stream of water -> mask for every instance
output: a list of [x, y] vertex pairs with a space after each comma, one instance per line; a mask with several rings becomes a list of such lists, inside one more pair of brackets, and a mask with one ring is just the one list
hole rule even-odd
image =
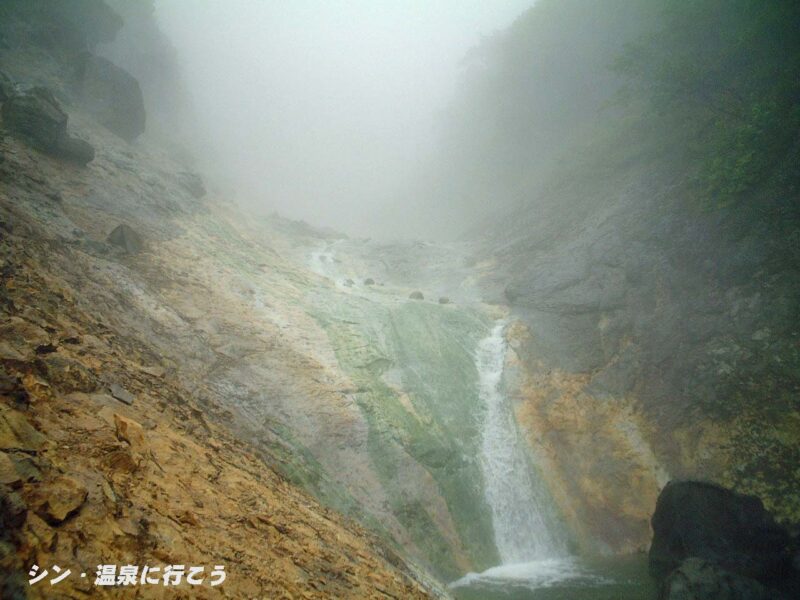
[[[644, 555], [589, 560], [570, 554], [567, 533], [548, 491], [541, 479], [525, 440], [518, 429], [513, 409], [505, 391], [504, 374], [508, 346], [505, 336], [506, 322], [500, 319], [477, 345], [474, 355], [474, 363], [478, 374], [477, 391], [483, 410], [481, 429], [480, 464], [483, 477], [485, 499], [490, 511], [499, 564], [481, 573], [470, 573], [449, 585], [453, 595], [460, 600], [487, 600], [502, 599], [537, 600], [642, 600], [655, 598], [655, 591], [648, 575]], [[315, 272], [334, 281], [339, 289], [353, 288], [345, 284], [349, 263], [346, 253], [340, 259], [335, 241], [316, 248], [308, 257], [308, 266]]]
[[310, 269], [317, 274], [331, 279], [336, 282], [340, 279], [340, 274], [336, 264], [336, 258], [331, 243], [324, 246], [311, 252], [308, 262]]
[[563, 557], [567, 555], [566, 539], [554, 526], [547, 504], [546, 492], [532, 476], [522, 439], [518, 435], [515, 418], [503, 391], [503, 374], [507, 345], [504, 335], [505, 323], [501, 321], [494, 326], [489, 335], [479, 345], [476, 355], [476, 364], [479, 375], [479, 394], [486, 408], [483, 426], [482, 464], [487, 502], [491, 509], [497, 549], [504, 565]]
[[503, 375], [507, 346], [504, 334], [506, 323], [500, 320], [480, 343], [476, 352], [476, 365], [479, 375], [479, 394], [485, 406], [481, 463], [484, 477], [486, 499], [491, 511], [496, 546], [502, 563], [481, 573], [470, 573], [450, 585], [458, 598], [487, 600], [491, 598], [548, 599], [635, 599], [652, 597], [653, 591], [647, 577], [643, 558], [637, 557], [590, 563], [569, 554], [566, 535], [560, 528], [546, 490], [534, 474], [522, 439], [518, 432], [514, 415], [503, 388]]

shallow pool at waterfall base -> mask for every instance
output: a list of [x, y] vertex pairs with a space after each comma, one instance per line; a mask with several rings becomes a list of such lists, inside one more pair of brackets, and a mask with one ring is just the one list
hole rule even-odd
[[527, 563], [503, 565], [489, 569], [481, 573], [471, 573], [450, 585], [450, 590], [457, 600], [650, 600], [657, 598], [657, 585], [647, 571], [647, 558], [644, 553], [631, 556], [596, 559], [565, 558], [540, 560]]

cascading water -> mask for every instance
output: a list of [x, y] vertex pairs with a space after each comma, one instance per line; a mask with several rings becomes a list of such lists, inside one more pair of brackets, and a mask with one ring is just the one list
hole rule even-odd
[[479, 394], [485, 406], [482, 448], [482, 464], [487, 502], [491, 509], [497, 549], [504, 564], [520, 563], [562, 557], [567, 554], [565, 538], [554, 527], [547, 502], [546, 494], [541, 485], [531, 474], [523, 443], [518, 434], [515, 419], [502, 387], [502, 380], [507, 347], [504, 335], [505, 322], [500, 321], [492, 329], [490, 335], [481, 341], [477, 349], [476, 364], [479, 375]]
[[332, 246], [329, 244], [322, 248], [316, 250], [311, 253], [309, 261], [309, 266], [311, 270], [319, 275], [335, 280], [340, 276], [336, 267], [336, 261]]

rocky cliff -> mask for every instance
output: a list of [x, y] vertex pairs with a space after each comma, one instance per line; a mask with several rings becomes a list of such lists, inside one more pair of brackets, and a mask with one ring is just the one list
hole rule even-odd
[[[49, 3], [7, 2], [2, 8], [3, 105], [36, 92], [19, 121], [3, 117], [0, 142], [1, 374], [0, 452], [3, 597], [48, 597], [50, 585], [28, 586], [30, 565], [70, 567], [74, 575], [57, 586], [62, 598], [99, 593], [93, 584], [97, 564], [171, 564], [224, 565], [228, 580], [218, 589], [193, 588], [198, 597], [308, 597], [429, 597], [441, 594], [422, 570], [407, 563], [389, 546], [392, 536], [378, 537], [302, 492], [297, 483], [343, 511], [354, 505], [353, 497], [369, 497], [385, 513], [366, 450], [366, 422], [350, 396], [354, 383], [338, 368], [333, 348], [323, 329], [299, 305], [319, 280], [305, 265], [282, 257], [269, 241], [270, 228], [253, 229], [217, 195], [206, 194], [200, 178], [166, 149], [143, 137], [144, 111], [136, 79], [92, 52], [98, 30], [110, 38], [121, 22], [102, 2], [63, 3], [64, 16]], [[50, 126], [57, 140], [78, 139], [94, 151], [85, 161], [72, 161], [60, 149], [33, 143]], [[406, 460], [412, 479], [429, 477], [412, 459]], [[357, 494], [342, 489], [347, 481], [363, 487]], [[442, 502], [431, 482], [428, 491], [430, 502]], [[407, 530], [399, 523], [395, 532], [402, 543]]]
[[[650, 520], [660, 489], [672, 477], [704, 478], [759, 496], [784, 524], [797, 522], [798, 412], [797, 408], [798, 220], [790, 201], [798, 165], [796, 145], [754, 194], [758, 209], [706, 211], [695, 202], [686, 159], [671, 147], [646, 145], [628, 130], [577, 148], [557, 165], [536, 163], [541, 179], [515, 211], [501, 211], [463, 244], [383, 243], [353, 239], [280, 218], [244, 217], [184, 159], [187, 154], [145, 132], [148, 120], [138, 80], [103, 55], [140, 64], [148, 54], [128, 35], [120, 46], [108, 45], [125, 23], [101, 1], [74, 1], [51, 13], [52, 3], [8, 1], [0, 9], [0, 116], [0, 229], [2, 404], [0, 471], [3, 487], [2, 565], [18, 575], [6, 582], [11, 595], [31, 564], [69, 563], [91, 573], [100, 562], [224, 562], [229, 574], [224, 590], [229, 596], [418, 597], [440, 594], [424, 569], [446, 581], [499, 563], [481, 468], [481, 428], [484, 417], [475, 350], [499, 319], [508, 322], [504, 385], [529, 444], [531, 473], [543, 480], [556, 509], [555, 525], [585, 553], [626, 553], [648, 547]], [[147, 37], [161, 41], [144, 7], [125, 16]], [[87, 581], [75, 581], [64, 597], [85, 593]], [[164, 84], [170, 69], [146, 83], [145, 91]]]
[[[182, 544], [168, 556], [179, 559], [185, 547], [229, 559], [232, 595], [300, 589], [311, 594], [360, 597], [382, 588], [399, 597], [425, 593], [410, 573], [423, 573], [395, 557], [398, 552], [447, 580], [498, 563], [479, 463], [481, 406], [474, 350], [503, 309], [478, 303], [465, 245], [389, 244], [355, 240], [276, 217], [259, 220], [239, 214], [220, 191], [206, 185], [178, 150], [143, 132], [143, 103], [134, 78], [94, 52], [99, 41], [69, 21], [53, 21], [40, 4], [7, 4], [0, 68], [8, 73], [2, 125], [5, 323], [8, 338], [2, 345], [14, 423], [23, 422], [50, 453], [30, 464], [40, 474], [28, 480], [15, 462], [8, 481], [21, 508], [9, 542], [19, 548], [14, 568], [21, 569], [41, 546], [42, 560], [59, 560], [81, 541], [62, 547], [61, 522], [47, 524], [45, 542], [32, 542], [38, 507], [66, 484], [79, 490], [63, 527], [94, 531], [107, 527], [121, 539], [89, 536], [81, 568], [113, 549], [120, 561], [135, 553], [166, 560], [164, 544]], [[381, 542], [354, 525], [347, 550], [324, 537], [349, 523], [328, 508], [349, 516], [376, 533]], [[89, 2], [69, 10], [89, 10], [112, 35], [122, 24], [102, 3]], [[71, 44], [43, 45], [33, 31], [61, 29]], [[64, 140], [78, 140], [93, 152], [79, 161], [62, 152]], [[207, 520], [215, 531], [241, 524], [241, 537], [225, 541], [204, 529]], [[344, 582], [319, 583], [322, 570], [346, 574]], [[5, 118], [15, 101], [26, 107], [21, 120]], [[331, 524], [328, 530], [309, 524], [316, 514]], [[357, 570], [349, 563], [357, 549], [365, 558]], [[323, 559], [312, 541], [333, 547]], [[328, 509], [322, 508], [289, 484], [309, 492]], [[275, 536], [299, 542], [286, 551]], [[16, 451], [16, 438], [9, 432], [6, 450]], [[52, 129], [51, 144], [34, 143]], [[138, 103], [134, 111], [114, 99]], [[99, 67], [90, 77], [83, 65]], [[374, 581], [361, 575], [374, 570]]]
[[[679, 84], [666, 81], [656, 87], [660, 104], [639, 98], [634, 106], [597, 107], [576, 129], [564, 128], [564, 145], [555, 151], [539, 146], [536, 134], [527, 143], [539, 152], [537, 178], [512, 192], [525, 196], [507, 216], [484, 225], [485, 245], [474, 261], [482, 268], [485, 298], [509, 305], [519, 320], [512, 337], [518, 361], [515, 378], [517, 412], [559, 503], [587, 549], [621, 552], [647, 547], [650, 538], [649, 517], [660, 488], [672, 477], [710, 480], [759, 497], [786, 525], [798, 522], [798, 401], [798, 258], [797, 167], [799, 160], [797, 139], [776, 149], [768, 144], [750, 150], [758, 156], [775, 151], [774, 158], [747, 187], [709, 201], [702, 177], [724, 182], [726, 173], [704, 171], [727, 160], [724, 148], [710, 148], [706, 138], [720, 125], [712, 89], [704, 103], [696, 103]], [[530, 11], [502, 40], [509, 48], [532, 47], [542, 38], [526, 37], [526, 29], [558, 27], [555, 2]], [[683, 47], [649, 47], [648, 37], [629, 60], [652, 56], [664, 60], [682, 56]], [[624, 41], [627, 13], [608, 12], [598, 25], [600, 32], [616, 31]], [[488, 71], [522, 67], [513, 61], [527, 60], [542, 69], [532, 53], [525, 59], [505, 48]], [[571, 21], [563, 42], [552, 42], [572, 60], [584, 61], [569, 50], [585, 32]], [[567, 102], [567, 76], [551, 91], [505, 82], [518, 93], [553, 94]], [[542, 127], [525, 105], [498, 108], [497, 120], [505, 124], [522, 111], [535, 127]], [[727, 71], [721, 93], [746, 84], [729, 74], [747, 73], [746, 62], [737, 62]], [[610, 75], [593, 72], [586, 85], [607, 86]], [[716, 67], [713, 57], [702, 56], [694, 64], [699, 72]], [[783, 69], [772, 49], [760, 55]], [[497, 137], [507, 150], [520, 140]], [[605, 53], [610, 64], [623, 50]], [[726, 48], [719, 55], [731, 60], [734, 50]], [[543, 156], [553, 159], [549, 167], [540, 167]], [[749, 163], [740, 156], [741, 178]], [[761, 92], [746, 87], [749, 98]], [[568, 2], [563, 13], [577, 8]], [[683, 33], [667, 29], [663, 36]]]

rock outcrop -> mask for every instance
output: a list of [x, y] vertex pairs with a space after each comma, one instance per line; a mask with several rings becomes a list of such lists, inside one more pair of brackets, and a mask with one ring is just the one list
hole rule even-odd
[[107, 240], [109, 243], [123, 250], [129, 254], [136, 254], [142, 251], [144, 247], [144, 243], [141, 236], [130, 226], [123, 223], [114, 228], [108, 235]]
[[660, 600], [701, 600], [723, 598], [746, 600], [788, 599], [800, 592], [800, 572], [792, 561], [797, 549], [788, 532], [776, 523], [758, 498], [740, 494], [713, 484], [693, 481], [673, 481], [666, 486], [659, 497], [652, 520], [653, 539], [649, 554], [650, 572], [662, 583]]
[[41, 87], [36, 87], [27, 92], [14, 94], [3, 103], [2, 112], [3, 124], [9, 131], [34, 145], [40, 150], [56, 155], [60, 149], [61, 140], [66, 136], [68, 117], [50, 91]]
[[[670, 478], [709, 480], [760, 498], [781, 523], [800, 522], [800, 432], [795, 391], [800, 383], [800, 355], [796, 350], [800, 309], [800, 201], [800, 141], [794, 121], [798, 95], [776, 82], [748, 74], [772, 68], [779, 74], [786, 61], [777, 53], [764, 54], [765, 64], [743, 63], [717, 80], [717, 104], [688, 90], [706, 89], [713, 61], [703, 61], [698, 71], [683, 68], [695, 54], [688, 39], [716, 56], [729, 56], [728, 45], [755, 46], [797, 23], [796, 12], [751, 26], [748, 12], [730, 11], [718, 30], [730, 32], [707, 43], [703, 27], [686, 27], [690, 12], [626, 1], [624, 10], [613, 11], [579, 0], [564, 1], [552, 10], [534, 6], [491, 47], [483, 48], [486, 69], [475, 69], [452, 116], [451, 143], [457, 165], [443, 169], [464, 213], [494, 197], [493, 207], [471, 233], [486, 241], [472, 262], [481, 273], [485, 301], [506, 304], [526, 332], [516, 350], [521, 372], [516, 404], [533, 451], [547, 462], [546, 473], [564, 511], [592, 550], [625, 552], [645, 547], [649, 538], [648, 519], [659, 488]], [[786, 112], [771, 112], [775, 129], [788, 132], [781, 138], [766, 135], [717, 145], [709, 129], [725, 123], [727, 140], [738, 140], [738, 131], [761, 129], [742, 122], [761, 114], [755, 99], [763, 93], [779, 95]], [[707, 117], [708, 106], [725, 106], [730, 89], [741, 85], [753, 86], [739, 117], [717, 120]], [[600, 109], [620, 92], [632, 102], [614, 112]], [[477, 113], [488, 126], [476, 137], [474, 124]], [[579, 85], [591, 91], [567, 103]], [[709, 2], [695, 14], [715, 14]], [[694, 89], [685, 82], [691, 71], [697, 79]]]
[[[437, 595], [421, 571], [405, 562], [373, 534], [314, 500], [268, 466], [281, 464], [277, 450], [245, 440], [224, 394], [214, 394], [202, 367], [218, 360], [208, 346], [178, 332], [198, 314], [181, 318], [153, 290], [180, 275], [161, 272], [161, 257], [178, 256], [160, 248], [132, 280], [134, 270], [87, 251], [81, 244], [52, 244], [56, 232], [86, 228], [97, 237], [119, 218], [113, 200], [85, 211], [86, 197], [67, 190], [63, 204], [51, 205], [56, 214], [39, 212], [49, 187], [24, 185], [29, 175], [50, 183], [63, 176], [65, 166], [26, 150], [18, 140], [6, 138], [0, 141], [10, 160], [0, 166], [5, 183], [15, 190], [16, 200], [0, 196], [0, 220], [7, 226], [0, 240], [0, 333], [0, 594], [4, 597], [44, 598], [53, 595], [50, 585], [28, 586], [26, 575], [32, 564], [65, 566], [88, 577], [72, 576], [57, 587], [63, 597], [112, 597], [115, 590], [106, 591], [93, 585], [97, 564], [193, 564], [210, 568], [223, 563], [228, 577], [221, 589], [228, 597], [423, 598]], [[123, 192], [128, 172], [118, 166], [111, 175], [69, 174]], [[84, 208], [76, 210], [80, 225], [62, 211], [76, 201]], [[216, 598], [208, 587], [192, 589], [192, 597]], [[137, 396], [130, 405], [102, 392], [105, 388], [120, 397]], [[200, 266], [194, 250], [185, 255], [186, 265]], [[155, 278], [149, 283], [134, 281], [148, 271]], [[339, 417], [325, 416], [336, 430], [341, 428]], [[273, 359], [269, 372], [287, 371]], [[167, 337], [155, 332], [163, 325], [172, 329]], [[158, 217], [152, 218], [149, 232], [157, 232]], [[298, 355], [282, 348], [296, 365]], [[176, 187], [170, 193], [189, 202]], [[306, 358], [307, 373], [314, 370]]]
[[123, 25], [122, 19], [102, 0], [69, 0], [53, 3], [48, 0], [6, 0], [3, 5], [3, 18], [0, 24], [0, 35], [3, 39], [6, 49], [13, 51], [35, 44], [50, 54], [63, 65], [73, 59], [77, 54], [95, 48], [99, 43], [111, 41]]
[[714, 563], [723, 569], [764, 582], [772, 582], [789, 578], [792, 570], [791, 539], [787, 531], [776, 523], [758, 498], [740, 494], [713, 484], [690, 481], [676, 481], [668, 484], [660, 494], [652, 520], [653, 540], [649, 554], [651, 573], [662, 578], [689, 557], [698, 557]]
[[671, 573], [664, 582], [659, 595], [659, 600], [789, 600], [789, 596], [769, 589], [757, 581], [722, 569], [716, 565], [700, 558], [690, 558], [682, 563], [680, 567]]
[[52, 525], [58, 525], [77, 513], [87, 499], [88, 491], [81, 482], [67, 476], [57, 476], [50, 482], [48, 487], [38, 488], [31, 495], [32, 501], [36, 514]]
[[[560, 496], [563, 513], [576, 515], [574, 521], [594, 550], [630, 551], [645, 547], [649, 538], [648, 518], [658, 491], [668, 478], [695, 478], [713, 481], [761, 497], [768, 508], [784, 523], [799, 520], [798, 473], [787, 466], [800, 460], [800, 438], [794, 425], [796, 404], [786, 391], [795, 388], [800, 365], [791, 347], [796, 334], [798, 285], [796, 252], [791, 248], [792, 235], [770, 235], [770, 229], [795, 227], [794, 221], [748, 223], [745, 214], [701, 213], [685, 205], [669, 182], [672, 175], [634, 165], [611, 181], [571, 181], [549, 189], [539, 211], [520, 211], [497, 228], [491, 252], [479, 261], [486, 300], [508, 303], [524, 331], [515, 350], [521, 362], [517, 408], [533, 448], [548, 461], [551, 487], [566, 490]], [[614, 459], [601, 466], [586, 449], [599, 446]], [[792, 172], [795, 157], [776, 167], [776, 177]], [[770, 210], [770, 200], [764, 199], [763, 211]]]
[[75, 90], [81, 104], [100, 123], [126, 141], [131, 142], [144, 132], [146, 119], [143, 96], [137, 80], [132, 76], [106, 58], [87, 53], [79, 60], [75, 75]]
[[[0, 136], [0, 230], [0, 597], [47, 597], [51, 586], [30, 587], [25, 577], [32, 563], [60, 564], [92, 576], [98, 564], [224, 564], [228, 575], [222, 592], [229, 597], [425, 598], [439, 594], [424, 571], [394, 553], [386, 539], [399, 540], [407, 550], [414, 519], [402, 523], [390, 513], [433, 515], [434, 550], [441, 552], [443, 538], [453, 530], [445, 502], [428, 472], [398, 445], [392, 460], [404, 473], [391, 507], [369, 460], [366, 421], [353, 400], [352, 382], [335, 363], [331, 342], [303, 308], [313, 281], [304, 267], [284, 260], [245, 219], [202, 196], [198, 179], [186, 179], [187, 165], [145, 138], [132, 146], [124, 141], [141, 129], [141, 120], [97, 120], [108, 105], [91, 106], [81, 98], [77, 66], [92, 45], [75, 16], [105, 6], [93, 0], [60, 3], [13, 1], [3, 3], [0, 35], [14, 43], [0, 47], [0, 68], [22, 82], [44, 82], [54, 93], [34, 93], [38, 121], [19, 118], [19, 134]], [[69, 126], [102, 149], [91, 168], [77, 169], [30, 149], [32, 143], [51, 152], [62, 152], [67, 116], [56, 96], [70, 109]], [[125, 261], [102, 240], [122, 222], [147, 240], [148, 252]], [[74, 577], [58, 586], [64, 597], [113, 595], [93, 587], [93, 578]], [[342, 513], [375, 526], [375, 514], [389, 513], [381, 539]], [[123, 227], [120, 242], [126, 252], [138, 250], [140, 240]], [[210, 599], [212, 591], [197, 589], [191, 595]], [[128, 84], [120, 77], [121, 88], [106, 90], [111, 98]], [[50, 19], [65, 7], [70, 18]], [[287, 328], [273, 320], [280, 315], [293, 325]], [[109, 65], [91, 60], [97, 74]], [[13, 123], [15, 105], [4, 102]], [[452, 534], [448, 543], [457, 548], [461, 542]], [[301, 487], [326, 501], [324, 507]]]
[[2, 122], [5, 128], [43, 152], [84, 165], [94, 160], [95, 152], [91, 145], [80, 139], [69, 136], [67, 132], [68, 115], [48, 89], [41, 87], [35, 87], [27, 91], [13, 93], [2, 103]]

